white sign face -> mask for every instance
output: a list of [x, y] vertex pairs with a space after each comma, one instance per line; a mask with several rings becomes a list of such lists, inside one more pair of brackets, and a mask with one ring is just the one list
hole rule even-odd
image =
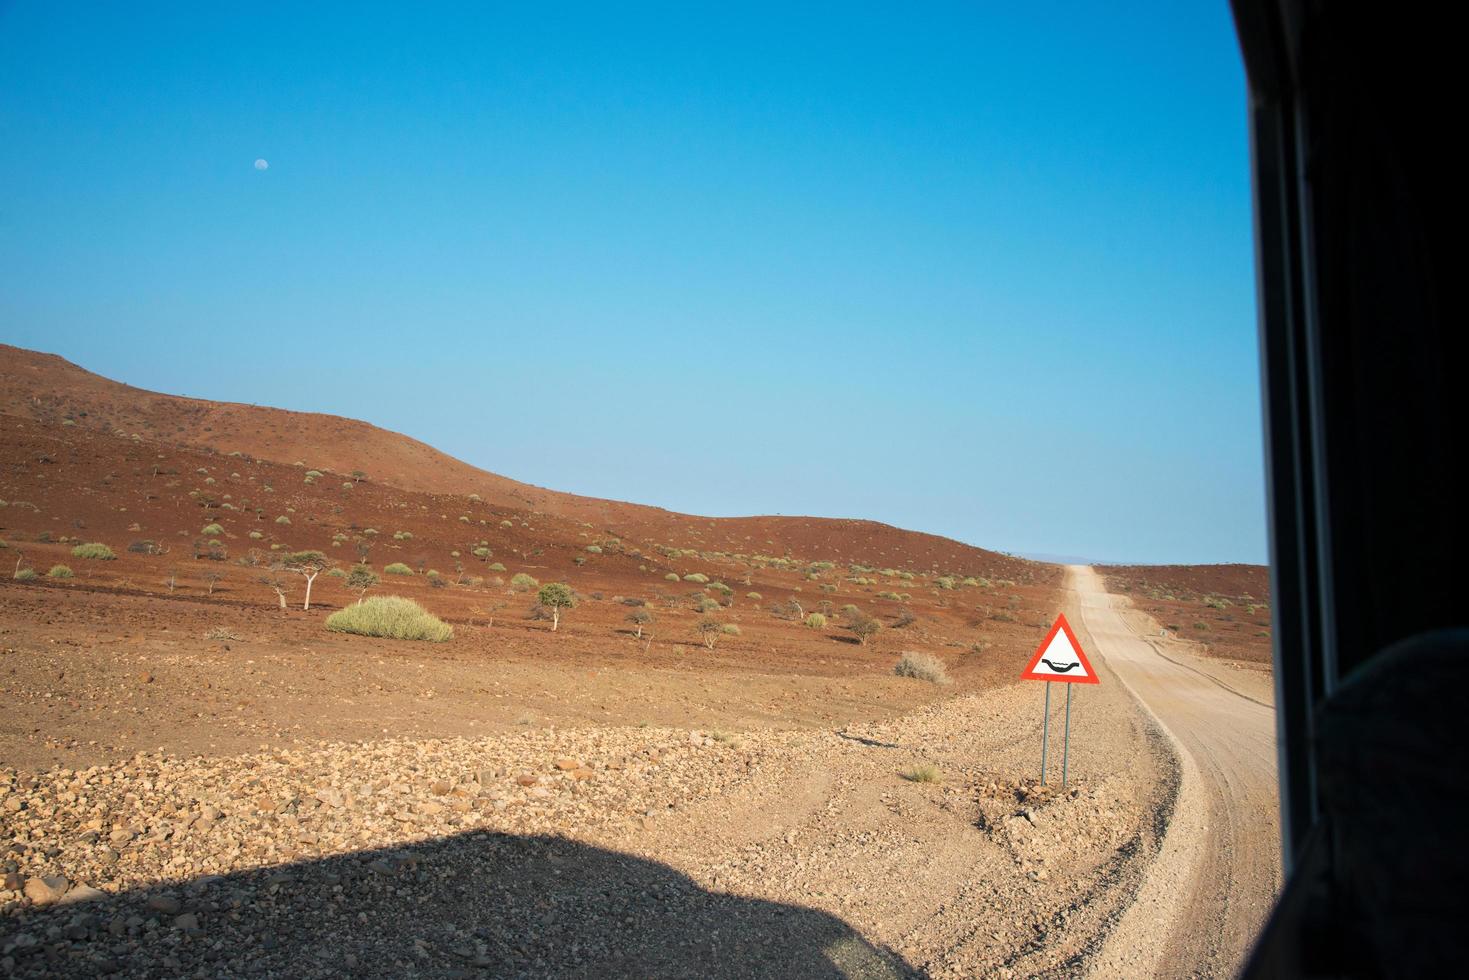
[[1073, 646], [1066, 629], [1056, 629], [1051, 639], [1029, 671], [1032, 676], [1041, 679], [1052, 677], [1073, 680], [1091, 676], [1087, 666]]

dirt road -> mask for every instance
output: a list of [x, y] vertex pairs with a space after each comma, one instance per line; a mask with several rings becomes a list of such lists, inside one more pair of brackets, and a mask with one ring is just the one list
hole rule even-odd
[[1237, 971], [1267, 913], [1280, 884], [1279, 835], [1274, 716], [1267, 694], [1242, 676], [1237, 684], [1168, 644], [1154, 621], [1132, 610], [1127, 599], [1108, 594], [1100, 576], [1088, 566], [1072, 566], [1069, 571], [1081, 620], [1098, 655], [1148, 710], [1175, 744], [1182, 768], [1179, 798], [1161, 851], [1137, 897], [1093, 963], [1096, 976], [1228, 976]]

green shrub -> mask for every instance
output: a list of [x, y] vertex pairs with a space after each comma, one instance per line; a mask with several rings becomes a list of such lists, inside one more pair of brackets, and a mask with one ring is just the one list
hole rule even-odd
[[398, 531], [393, 534], [394, 540], [412, 540], [413, 536], [411, 532], [405, 531]]
[[224, 532], [224, 528], [219, 523], [211, 523], [202, 528], [201, 534], [208, 536], [218, 536]]
[[93, 542], [78, 545], [71, 549], [71, 556], [78, 558], [97, 560], [113, 560], [116, 556], [108, 546], [101, 543]]
[[747, 599], [756, 601], [760, 601], [764, 598], [761, 593], [752, 591], [746, 594]]
[[701, 584], [705, 584], [710, 581], [708, 576], [702, 573], [691, 573], [683, 576], [683, 581]]
[[383, 570], [385, 574], [410, 576], [414, 574], [413, 570], [406, 564], [399, 562], [396, 562], [386, 565]]
[[740, 635], [740, 629], [737, 624], [727, 623], [721, 627], [722, 632], [727, 635]]
[[955, 589], [956, 585], [955, 579], [947, 576], [942, 576], [935, 580], [935, 585], [942, 590], [951, 590]]
[[487, 559], [492, 556], [491, 550], [487, 547], [480, 546], [482, 547], [475, 547], [472, 552], [475, 558]]
[[14, 580], [23, 582], [35, 580], [38, 576], [37, 572], [32, 568], [25, 567], [16, 570], [12, 576]]
[[68, 579], [73, 577], [73, 571], [67, 566], [63, 564], [57, 564], [50, 569], [47, 574], [49, 578]]
[[279, 525], [291, 525], [291, 519], [285, 515], [280, 515], [275, 519], [275, 523]]
[[444, 623], [411, 599], [397, 596], [374, 596], [335, 612], [326, 621], [327, 629], [337, 632], [398, 639], [442, 642], [450, 639], [453, 633], [452, 627]]
[[711, 582], [708, 588], [727, 596], [733, 595], [733, 589], [721, 582]]
[[949, 684], [950, 680], [943, 662], [930, 654], [914, 652], [904, 652], [893, 669], [897, 676], [917, 679], [939, 684]]
[[333, 567], [327, 571], [327, 576], [335, 578], [346, 578], [348, 573], [341, 568]]
[[709, 597], [699, 597], [694, 602], [694, 609], [700, 613], [707, 613], [719, 611], [721, 607], [718, 601]]
[[677, 582], [681, 580], [678, 574], [673, 572], [669, 572], [664, 577], [666, 581]]
[[259, 540], [263, 538], [263, 533], [257, 530], [253, 530], [248, 533], [248, 537], [252, 540]]
[[518, 591], [528, 591], [533, 588], [536, 588], [539, 584], [538, 580], [527, 573], [522, 572], [514, 574], [510, 581], [511, 586]]
[[603, 549], [597, 545], [588, 545], [585, 549], [588, 553], [595, 554], [603, 554]]
[[495, 562], [487, 565], [487, 570], [498, 572], [503, 572], [507, 571], [506, 566], [499, 562]]
[[827, 624], [826, 616], [820, 613], [811, 613], [804, 619], [804, 625], [813, 629], [824, 629]]

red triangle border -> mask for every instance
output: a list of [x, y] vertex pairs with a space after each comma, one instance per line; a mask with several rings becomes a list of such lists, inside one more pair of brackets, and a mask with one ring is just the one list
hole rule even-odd
[[[1040, 643], [1021, 675], [1021, 679], [1066, 683], [1091, 684], [1100, 684], [1100, 680], [1070, 626], [1063, 613], [1059, 613], [1055, 622]], [[1058, 631], [1064, 631], [1086, 672], [1086, 676], [1073, 677], [1061, 675], [1034, 673], [1034, 669]]]

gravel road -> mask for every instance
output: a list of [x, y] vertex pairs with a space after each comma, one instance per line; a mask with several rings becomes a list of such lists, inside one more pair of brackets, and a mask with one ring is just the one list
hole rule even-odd
[[1176, 749], [1182, 773], [1179, 795], [1163, 847], [1135, 901], [1092, 963], [1096, 976], [1229, 976], [1236, 973], [1271, 907], [1281, 880], [1274, 711], [1254, 676], [1220, 677], [1220, 666], [1199, 664], [1183, 645], [1170, 644], [1154, 621], [1132, 610], [1127, 599], [1107, 593], [1099, 575], [1087, 566], [1072, 566], [1069, 578], [1091, 646], [1165, 731]]

